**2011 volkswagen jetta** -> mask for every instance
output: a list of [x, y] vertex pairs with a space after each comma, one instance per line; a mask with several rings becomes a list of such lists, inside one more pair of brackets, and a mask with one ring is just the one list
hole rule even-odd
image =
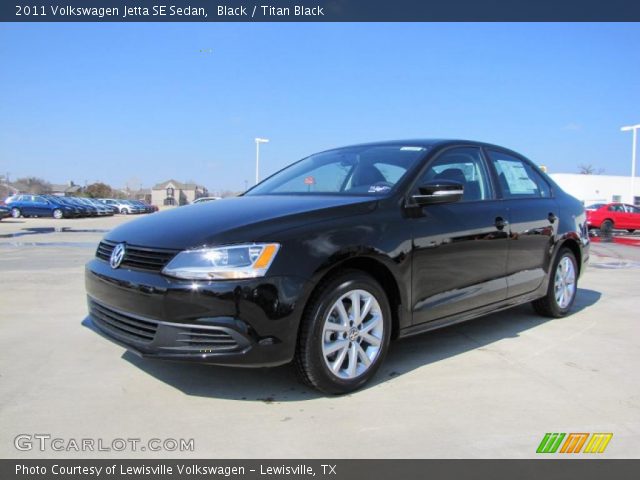
[[513, 151], [480, 142], [445, 140], [414, 140], [368, 144], [336, 149], [312, 155], [276, 173], [241, 196], [171, 210], [124, 224], [108, 233], [100, 243], [94, 259], [85, 266], [90, 322], [99, 333], [145, 357], [244, 366], [274, 366], [293, 361], [304, 382], [326, 393], [345, 393], [358, 388], [372, 377], [383, 361], [391, 339], [420, 333], [531, 301], [537, 313], [558, 318], [569, 313], [577, 293], [577, 280], [587, 261], [589, 244], [585, 214], [581, 203], [567, 194], [530, 161]]

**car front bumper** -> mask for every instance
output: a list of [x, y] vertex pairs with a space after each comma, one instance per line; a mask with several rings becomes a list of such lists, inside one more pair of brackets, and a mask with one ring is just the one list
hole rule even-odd
[[294, 356], [299, 321], [303, 302], [299, 301], [305, 294], [308, 282], [296, 277], [275, 277], [236, 281], [195, 282], [172, 279], [158, 273], [124, 268], [112, 269], [106, 261], [95, 258], [86, 265], [85, 280], [88, 299], [89, 315], [85, 324], [97, 332], [140, 356], [202, 363], [244, 366], [273, 366], [288, 363]]

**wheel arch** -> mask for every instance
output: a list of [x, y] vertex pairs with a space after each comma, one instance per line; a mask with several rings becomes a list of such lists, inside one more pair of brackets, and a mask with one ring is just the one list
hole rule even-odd
[[572, 251], [575, 257], [578, 271], [578, 276], [580, 276], [582, 272], [582, 268], [583, 264], [582, 262], [583, 258], [583, 253], [577, 240], [571, 237], [567, 238], [559, 244], [555, 257], [559, 251], [563, 248], [567, 248]]
[[318, 277], [311, 292], [307, 297], [305, 304], [305, 309], [310, 300], [325, 281], [329, 278], [336, 275], [341, 271], [349, 269], [361, 271], [369, 275], [379, 283], [387, 295], [392, 315], [392, 326], [391, 339], [397, 338], [400, 331], [403, 299], [400, 289], [399, 283], [389, 267], [382, 260], [368, 256], [356, 256], [334, 264], [329, 268], [321, 272]]

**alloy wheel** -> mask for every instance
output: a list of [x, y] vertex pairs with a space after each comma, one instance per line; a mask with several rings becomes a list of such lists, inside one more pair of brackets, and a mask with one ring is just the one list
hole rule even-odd
[[380, 353], [384, 330], [384, 320], [380, 305], [373, 294], [365, 290], [357, 289], [343, 294], [333, 305], [325, 318], [322, 335], [322, 354], [326, 365], [332, 374], [342, 379], [353, 379], [365, 373], [374, 362]]
[[575, 294], [576, 286], [576, 275], [574, 263], [572, 261], [568, 256], [564, 256], [560, 261], [556, 269], [555, 276], [554, 285], [555, 299], [558, 305], [562, 309], [567, 308], [571, 303]]

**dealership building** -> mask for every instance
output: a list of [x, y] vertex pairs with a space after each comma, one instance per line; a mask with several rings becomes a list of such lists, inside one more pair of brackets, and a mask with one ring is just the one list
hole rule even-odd
[[636, 177], [633, 183], [633, 196], [632, 193], [632, 180], [630, 176], [619, 176], [605, 175], [583, 174], [552, 173], [548, 175], [564, 190], [585, 203], [586, 205], [597, 203], [621, 202], [640, 206], [640, 178]]

